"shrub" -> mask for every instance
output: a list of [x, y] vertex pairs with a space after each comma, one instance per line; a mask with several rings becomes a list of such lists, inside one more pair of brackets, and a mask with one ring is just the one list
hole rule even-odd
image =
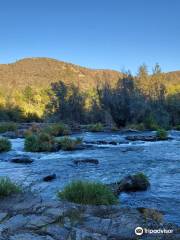
[[2, 122], [0, 124], [0, 133], [3, 133], [9, 131], [16, 131], [17, 129], [17, 124], [12, 122], [6, 122], [8, 123]]
[[60, 149], [65, 150], [63, 151], [68, 151], [75, 150], [75, 149], [77, 145], [82, 143], [82, 139], [80, 138], [73, 139], [68, 137], [64, 137], [58, 140], [57, 141], [59, 148]]
[[41, 133], [37, 134], [34, 134], [30, 135], [25, 138], [25, 143], [24, 147], [26, 151], [35, 152], [49, 152], [53, 150], [54, 146], [54, 140], [49, 134], [45, 133]]
[[118, 200], [117, 199], [108, 187], [100, 183], [91, 182], [83, 181], [75, 181], [66, 186], [64, 190], [63, 191], [58, 193], [58, 195], [61, 199], [76, 203], [82, 204], [101, 205], [106, 205], [117, 204]]
[[6, 152], [11, 150], [11, 143], [8, 139], [4, 138], [0, 138], [0, 152]]
[[7, 177], [0, 177], [0, 197], [3, 197], [8, 196], [14, 193], [18, 193], [22, 191], [21, 190], [19, 186], [14, 183]]
[[90, 124], [88, 127], [88, 131], [94, 132], [98, 132], [103, 131], [103, 125], [101, 123], [97, 123], [95, 124]]
[[68, 126], [62, 123], [56, 123], [58, 124], [53, 124], [44, 129], [44, 131], [53, 136], [61, 136], [68, 135], [70, 134], [70, 130], [69, 130]]
[[161, 140], [163, 140], [167, 139], [167, 137], [168, 135], [166, 130], [164, 129], [158, 129], [156, 133], [156, 137]]

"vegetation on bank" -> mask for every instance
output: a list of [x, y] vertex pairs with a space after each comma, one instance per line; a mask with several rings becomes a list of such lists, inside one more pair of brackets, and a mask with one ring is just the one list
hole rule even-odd
[[68, 126], [66, 124], [62, 123], [55, 123], [57, 124], [52, 124], [46, 127], [43, 131], [44, 131], [53, 136], [63, 136], [68, 135], [70, 134], [70, 130]]
[[166, 140], [168, 136], [168, 134], [166, 130], [164, 129], [158, 129], [156, 133], [156, 137], [160, 140]]
[[3, 197], [9, 196], [10, 195], [14, 193], [18, 193], [21, 192], [21, 188], [16, 184], [11, 181], [10, 178], [6, 177], [0, 177], [0, 198]]
[[103, 128], [103, 124], [99, 123], [95, 123], [97, 124], [92, 124], [88, 125], [88, 129], [87, 127], [88, 131], [93, 132], [99, 132], [103, 131], [104, 127]]
[[14, 122], [1, 122], [0, 125], [0, 133], [3, 133], [9, 131], [16, 131], [17, 129], [17, 124]]
[[80, 138], [73, 139], [68, 137], [65, 137], [61, 138], [57, 140], [56, 141], [58, 145], [58, 149], [61, 149], [65, 151], [71, 151], [76, 149], [77, 145], [82, 144], [82, 139]]
[[0, 153], [5, 152], [7, 152], [11, 150], [11, 143], [8, 139], [4, 138], [0, 138]]
[[[89, 125], [90, 131], [103, 131], [102, 126], [114, 126], [120, 128], [130, 126], [134, 129], [144, 130], [145, 129], [156, 130], [160, 128], [178, 128], [180, 124], [180, 88], [175, 86], [172, 87], [167, 79], [167, 75], [161, 72], [159, 65], [155, 66], [152, 74], [148, 73], [147, 67], [144, 65], [139, 68], [137, 76], [132, 76], [129, 72], [124, 74], [118, 82], [111, 84], [108, 82], [101, 83], [91, 89], [84, 91], [76, 84], [66, 84], [62, 81], [52, 83], [50, 89], [42, 90], [36, 90], [29, 86], [22, 91], [23, 96], [18, 95], [13, 101], [19, 103], [14, 105], [11, 101], [0, 103], [0, 121], [13, 121], [17, 122], [28, 121], [26, 122], [38, 121], [63, 122], [69, 125], [82, 124]], [[50, 135], [59, 136], [68, 134], [68, 130], [65, 125], [54, 124], [54, 126], [46, 129]]]
[[117, 204], [118, 202], [117, 198], [114, 195], [109, 188], [104, 185], [100, 183], [91, 182], [85, 181], [75, 181], [66, 186], [63, 191], [58, 193], [59, 198], [63, 200], [66, 200], [72, 202], [81, 204], [100, 205], [108, 205]]

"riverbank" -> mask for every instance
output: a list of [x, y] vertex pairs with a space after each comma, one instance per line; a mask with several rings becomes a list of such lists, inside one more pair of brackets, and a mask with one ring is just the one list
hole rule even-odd
[[[150, 239], [148, 240], [155, 239], [163, 240], [167, 239], [178, 240], [180, 236], [180, 230], [175, 224], [169, 224], [164, 222], [160, 213], [156, 211], [139, 209], [123, 208], [119, 206], [92, 206], [75, 204], [56, 200], [43, 200], [39, 195], [34, 195], [30, 192], [17, 195], [0, 200], [0, 239], [3, 240], [70, 240], [85, 240], [89, 239], [94, 240], [113, 240]], [[144, 233], [139, 239], [135, 232], [135, 228], [139, 226], [148, 229], [160, 229], [173, 230], [173, 233], [163, 234], [148, 234]]]

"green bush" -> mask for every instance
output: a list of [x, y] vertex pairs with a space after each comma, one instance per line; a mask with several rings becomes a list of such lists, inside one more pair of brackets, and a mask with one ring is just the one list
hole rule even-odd
[[9, 131], [16, 131], [17, 129], [17, 124], [12, 122], [6, 122], [8, 123], [2, 122], [0, 124], [0, 133], [3, 133]]
[[97, 123], [95, 124], [90, 124], [88, 127], [88, 131], [95, 132], [99, 132], [103, 131], [103, 125], [101, 123]]
[[0, 152], [6, 152], [11, 150], [11, 143], [8, 139], [4, 138], [0, 138]]
[[75, 149], [77, 145], [82, 143], [82, 139], [80, 138], [73, 139], [68, 137], [64, 137], [57, 140], [57, 141], [59, 148], [60, 149], [61, 149], [65, 151], [70, 151], [75, 150]]
[[114, 195], [109, 188], [104, 185], [100, 183], [89, 182], [85, 181], [77, 181], [71, 183], [65, 187], [63, 191], [58, 193], [58, 195], [61, 199], [76, 203], [82, 204], [101, 205], [108, 205], [117, 204], [118, 202], [117, 198]]
[[3, 197], [8, 196], [14, 193], [18, 193], [22, 191], [21, 190], [19, 186], [14, 183], [12, 183], [12, 181], [7, 177], [0, 177], [0, 197]]
[[54, 139], [49, 134], [45, 133], [40, 133], [38, 134], [34, 134], [30, 135], [25, 138], [25, 142], [24, 147], [26, 151], [35, 152], [51, 152], [53, 150], [54, 146]]
[[167, 137], [168, 135], [166, 130], [164, 129], [158, 129], [156, 133], [156, 137], [161, 140], [163, 140], [167, 139]]
[[54, 124], [50, 125], [44, 129], [44, 131], [53, 136], [63, 136], [68, 135], [70, 134], [70, 130], [69, 130], [68, 126], [62, 123], [56, 123], [58, 124]]

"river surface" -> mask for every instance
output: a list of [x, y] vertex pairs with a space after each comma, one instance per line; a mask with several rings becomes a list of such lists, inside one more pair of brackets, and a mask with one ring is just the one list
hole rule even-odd
[[[12, 151], [6, 153], [0, 154], [0, 176], [8, 176], [13, 180], [25, 187], [31, 187], [32, 190], [40, 193], [43, 198], [56, 198], [57, 191], [62, 189], [65, 185], [73, 180], [84, 179], [103, 182], [104, 183], [110, 183], [118, 181], [128, 174], [133, 174], [139, 172], [144, 172], [149, 178], [151, 184], [151, 188], [144, 192], [139, 192], [127, 194], [124, 193], [120, 195], [120, 203], [122, 207], [145, 207], [158, 209], [165, 214], [165, 220], [180, 225], [180, 132], [176, 131], [170, 131], [169, 134], [173, 139], [168, 141], [148, 142], [137, 141], [133, 142], [128, 142], [124, 139], [129, 133], [91, 133], [87, 132], [80, 134], [74, 134], [73, 137], [83, 137], [83, 141], [115, 141], [120, 143], [116, 145], [106, 144], [107, 145], [94, 144], [93, 148], [68, 152], [61, 151], [53, 153], [28, 153], [23, 151], [24, 139], [12, 139]], [[30, 156], [35, 160], [32, 164], [18, 164], [9, 162], [10, 158], [19, 154], [24, 154]], [[94, 158], [99, 160], [99, 165], [86, 164], [74, 165], [73, 159]], [[43, 182], [42, 178], [47, 175], [54, 173], [58, 176], [53, 182]], [[141, 133], [142, 134], [152, 134], [151, 132]]]

